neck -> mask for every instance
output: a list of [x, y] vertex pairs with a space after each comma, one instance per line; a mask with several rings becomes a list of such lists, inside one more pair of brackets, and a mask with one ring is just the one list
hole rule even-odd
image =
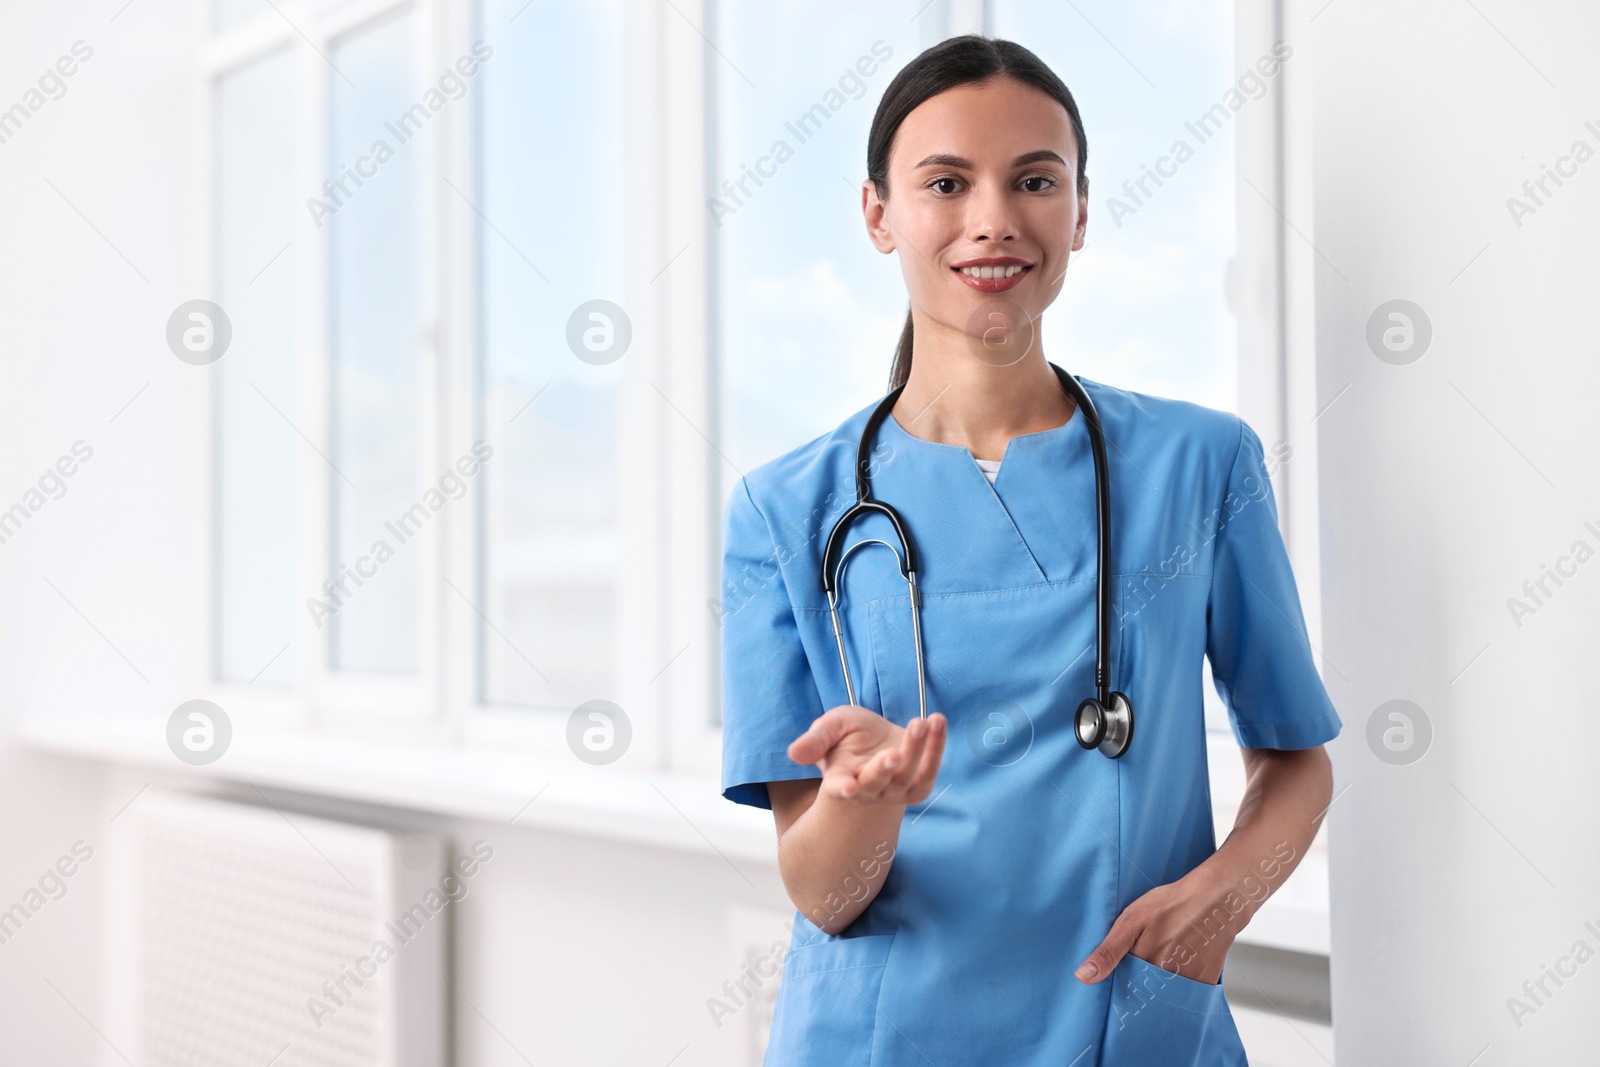
[[915, 321], [912, 364], [908, 380], [891, 413], [908, 433], [927, 440], [965, 447], [978, 459], [1000, 460], [1011, 437], [1061, 426], [1071, 418], [1075, 409], [1045, 357], [1036, 319], [1030, 351], [1012, 363], [1002, 353], [982, 353], [967, 334], [919, 319]]

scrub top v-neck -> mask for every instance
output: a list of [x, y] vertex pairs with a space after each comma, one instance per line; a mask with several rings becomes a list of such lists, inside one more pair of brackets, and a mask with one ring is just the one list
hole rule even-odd
[[[873, 470], [873, 494], [894, 504], [913, 529], [912, 540], [918, 547], [918, 582], [924, 592], [988, 589], [1082, 575], [1092, 580], [1095, 562], [1094, 479], [1090, 437], [1077, 412], [1059, 426], [1012, 437], [1006, 444], [994, 484], [989, 483], [967, 447], [926, 440], [907, 431], [891, 412], [879, 429], [875, 445], [889, 457]], [[885, 536], [886, 520], [864, 521], [861, 536]], [[884, 555], [877, 562], [886, 578], [895, 576]], [[1043, 494], [1031, 488], [1041, 476], [1049, 485]], [[949, 541], [955, 549], [922, 550], [922, 545], [942, 545]], [[925, 512], [924, 526], [910, 515]], [[850, 580], [854, 582], [856, 563], [851, 562]], [[1024, 529], [1037, 531], [1036, 537], [1024, 536]]]
[[[1258, 436], [1234, 415], [1080, 380], [1098, 409], [1107, 440], [1113, 503], [1112, 681], [1140, 710], [1133, 746], [1117, 761], [1078, 747], [1070, 725], [1076, 704], [1094, 691], [1095, 493], [1089, 437], [1079, 412], [1057, 427], [1011, 438], [992, 485], [967, 449], [915, 437], [889, 417], [870, 446], [873, 493], [900, 510], [916, 550], [929, 709], [949, 717], [947, 750], [929, 799], [908, 807], [896, 840], [883, 842], [877, 858], [893, 858], [878, 895], [839, 935], [820, 927], [865, 885], [850, 872], [810, 916], [796, 910], [768, 1045], [768, 1064], [871, 1065], [1214, 1065], [1246, 1062], [1222, 988], [1183, 977], [1129, 954], [1105, 982], [1084, 986], [1071, 973], [1130, 902], [1156, 886], [1177, 881], [1214, 851], [1200, 672], [1207, 656], [1239, 745], [1306, 749], [1335, 737], [1341, 724], [1314, 668]], [[766, 809], [768, 781], [820, 777], [817, 767], [790, 762], [786, 746], [846, 693], [818, 569], [828, 530], [853, 500], [857, 442], [876, 400], [827, 433], [746, 474], [727, 503], [719, 619], [723, 649], [723, 795]], [[918, 710], [909, 596], [892, 552], [871, 544], [853, 555], [842, 584], [841, 618], [858, 703], [904, 726]], [[846, 544], [890, 535], [887, 521], [876, 515], [852, 527]]]

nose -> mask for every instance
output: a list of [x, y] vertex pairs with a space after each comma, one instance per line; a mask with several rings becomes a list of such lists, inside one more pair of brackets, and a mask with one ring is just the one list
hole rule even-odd
[[983, 182], [968, 200], [969, 210], [967, 222], [969, 237], [975, 240], [1004, 241], [1015, 238], [1017, 230], [1014, 212], [1014, 201], [1002, 182]]

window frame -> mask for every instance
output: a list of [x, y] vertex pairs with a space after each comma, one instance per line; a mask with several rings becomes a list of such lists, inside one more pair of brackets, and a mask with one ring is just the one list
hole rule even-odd
[[[214, 632], [220, 607], [217, 584], [217, 378], [199, 388], [191, 428], [198, 468], [200, 526], [205, 532], [197, 565], [203, 568], [204, 620], [192, 670], [196, 688], [241, 722], [287, 729], [321, 730], [422, 739], [438, 734], [434, 712], [441, 668], [439, 642], [443, 621], [435, 606], [441, 530], [434, 523], [418, 532], [415, 556], [418, 573], [418, 670], [405, 678], [332, 670], [331, 632], [298, 612], [296, 680], [289, 688], [262, 689], [216, 676]], [[197, 258], [204, 289], [213, 290], [219, 264], [215, 218], [219, 181], [216, 153], [216, 88], [231, 73], [286, 47], [290, 50], [294, 83], [291, 107], [296, 146], [292, 179], [296, 188], [317, 190], [339, 161], [332, 159], [332, 100], [337, 75], [327, 59], [341, 39], [404, 10], [411, 12], [411, 76], [428, 79], [440, 50], [439, 0], [366, 0], [339, 6], [305, 1], [257, 13], [221, 31], [206, 33], [196, 74], [202, 175], [196, 213], [203, 239]], [[331, 446], [332, 359], [331, 228], [308, 232], [298, 227], [285, 257], [295, 268], [294, 335], [295, 425], [327, 452]], [[428, 264], [436, 260], [437, 155], [419, 154], [414, 171], [418, 327], [418, 490], [439, 474], [438, 351], [439, 306]], [[304, 446], [296, 452], [294, 567], [296, 589], [315, 590], [328, 575], [333, 557], [332, 500], [334, 474], [321, 456]], [[210, 10], [202, 23], [211, 28]]]
[[[665, 425], [653, 383], [676, 401], [679, 395], [660, 380], [660, 353], [669, 346], [655, 342], [666, 310], [652, 263], [661, 263], [660, 215], [663, 195], [654, 182], [623, 182], [623, 233], [641, 236], [626, 246], [621, 271], [622, 304], [634, 328], [618, 386], [616, 469], [618, 564], [615, 576], [614, 679], [611, 691], [593, 695], [617, 703], [628, 717], [633, 739], [619, 766], [658, 771], [670, 768], [663, 727], [668, 705], [667, 691], [652, 680], [663, 638], [664, 588], [671, 558], [658, 531], [676, 462], [661, 445]], [[506, 640], [492, 630], [481, 631], [477, 610], [450, 593], [458, 621], [446, 631], [451, 671], [445, 694], [455, 736], [467, 744], [519, 746], [555, 754], [566, 753], [569, 712], [486, 701], [482, 689], [482, 644]], [[474, 428], [460, 440], [489, 438], [478, 393], [483, 355], [478, 329], [481, 304], [482, 243], [501, 240], [456, 193], [448, 191], [456, 221], [451, 225], [450, 274], [459, 281], [451, 297], [451, 350], [465, 354], [449, 370], [452, 417], [458, 426]], [[653, 7], [617, 0], [622, 8], [622, 131], [625, 174], [654, 174], [665, 137], [656, 81], [662, 80], [659, 14]], [[481, 576], [479, 500], [451, 518], [447, 569], [477, 585]], [[453, 146], [457, 172], [472, 184], [455, 183], [479, 200], [479, 109], [486, 103], [480, 93]], [[489, 28], [483, 27], [482, 3], [474, 1], [467, 16], [452, 21], [462, 49], [480, 36], [494, 43]]]
[[[236, 721], [275, 728], [398, 740], [518, 747], [555, 755], [567, 752], [566, 713], [485, 702], [480, 691], [479, 486], [469, 489], [470, 507], [446, 509], [419, 533], [419, 671], [404, 680], [332, 669], [330, 633], [299, 617], [297, 679], [288, 689], [265, 690], [216, 677], [214, 636], [217, 613], [216, 382], [211, 380], [191, 394], [189, 434], [197, 460], [191, 476], [194, 521], [202, 531], [196, 613], [203, 621], [188, 670], [195, 690], [220, 704]], [[669, 766], [663, 728], [679, 665], [668, 651], [651, 658], [633, 650], [664, 649], [665, 580], [674, 549], [658, 531], [683, 451], [655, 447], [667, 433], [662, 398], [693, 412], [693, 373], [657, 374], [655, 337], [662, 317], [696, 290], [681, 262], [664, 284], [654, 275], [663, 241], [648, 239], [629, 247], [623, 269], [625, 306], [637, 313], [617, 399], [623, 436], [618, 444], [619, 542], [616, 692], [599, 694], [624, 706], [634, 730], [626, 765], [661, 771]], [[215, 91], [219, 79], [283, 47], [291, 49], [294, 69], [295, 185], [315, 191], [331, 171], [331, 106], [336, 74], [324, 58], [340, 38], [406, 7], [413, 13], [412, 75], [419, 86], [431, 81], [480, 37], [495, 42], [482, 25], [483, 5], [429, 0], [363, 0], [344, 7], [320, 0], [285, 3], [212, 33], [209, 5], [197, 0], [205, 35], [196, 74], [201, 194], [195, 207], [197, 276], [204, 290], [213, 290], [218, 264], [214, 222], [217, 192]], [[477, 200], [480, 90], [469, 84], [468, 96], [430, 121], [433, 143], [415, 161], [419, 326], [419, 492], [485, 433], [479, 394], [481, 355], [476, 318], [484, 230], [474, 207], [444, 181]], [[325, 452], [331, 437], [331, 245], [325, 229], [306, 247], [298, 230], [288, 258], [297, 270], [295, 313], [296, 421]], [[664, 77], [660, 18], [625, 3], [623, 128], [629, 159], [651, 160], [673, 146], [659, 125], [669, 112], [653, 85]], [[328, 574], [332, 549], [332, 472], [316, 452], [304, 447], [296, 458], [296, 587], [314, 591]], [[664, 193], [631, 182], [626, 191], [626, 232], [657, 237]], [[473, 603], [450, 591], [445, 577]]]

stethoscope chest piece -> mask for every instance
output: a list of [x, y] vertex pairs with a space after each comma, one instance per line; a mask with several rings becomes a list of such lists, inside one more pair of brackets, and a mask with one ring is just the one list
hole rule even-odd
[[1100, 752], [1109, 758], [1118, 758], [1126, 751], [1131, 741], [1134, 725], [1133, 708], [1127, 697], [1120, 692], [1112, 691], [1109, 695], [1109, 708], [1094, 696], [1086, 699], [1078, 706], [1075, 722], [1075, 732], [1080, 746], [1086, 750], [1098, 748]]

